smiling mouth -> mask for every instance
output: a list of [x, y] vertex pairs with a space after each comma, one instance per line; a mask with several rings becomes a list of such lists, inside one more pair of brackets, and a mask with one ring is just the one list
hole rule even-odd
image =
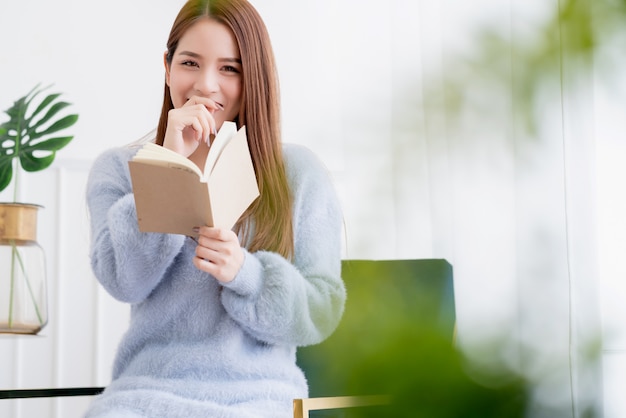
[[[213, 102], [215, 103], [217, 108], [216, 110], [220, 110], [223, 111], [225, 109], [223, 104], [219, 102], [215, 101]], [[190, 101], [192, 99], [190, 98], [186, 98], [186, 102]]]

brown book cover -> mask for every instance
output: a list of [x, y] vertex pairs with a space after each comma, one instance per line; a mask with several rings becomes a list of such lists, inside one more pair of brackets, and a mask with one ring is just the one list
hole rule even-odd
[[259, 195], [258, 187], [247, 140], [245, 126], [237, 130], [235, 122], [226, 121], [211, 144], [203, 172], [191, 160], [173, 151], [153, 143], [146, 143], [129, 162], [129, 166], [136, 207], [139, 229], [143, 232], [158, 232], [196, 236], [192, 228], [205, 225], [231, 229], [244, 212]]

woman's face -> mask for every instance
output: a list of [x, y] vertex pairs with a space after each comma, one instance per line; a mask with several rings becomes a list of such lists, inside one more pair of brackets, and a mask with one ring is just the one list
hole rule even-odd
[[218, 130], [224, 120], [233, 121], [239, 113], [242, 90], [242, 70], [241, 59], [238, 46], [233, 33], [227, 26], [214, 20], [207, 18], [194, 23], [181, 37], [170, 65], [166, 64], [166, 82], [169, 87], [174, 108], [182, 107], [191, 96], [199, 96], [208, 98], [219, 104], [223, 109], [213, 113]]

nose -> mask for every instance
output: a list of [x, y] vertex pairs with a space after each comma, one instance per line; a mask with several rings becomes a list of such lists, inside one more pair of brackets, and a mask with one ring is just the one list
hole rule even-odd
[[194, 85], [194, 89], [201, 93], [203, 96], [207, 96], [212, 93], [219, 91], [219, 79], [217, 71], [209, 68], [199, 72]]

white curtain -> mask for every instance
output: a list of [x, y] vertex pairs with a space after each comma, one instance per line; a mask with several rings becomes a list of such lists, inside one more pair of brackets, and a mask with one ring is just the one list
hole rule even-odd
[[[426, 165], [443, 157], [447, 162], [430, 179], [431, 190], [444, 189], [448, 198], [433, 201], [432, 213], [442, 212], [439, 229], [446, 234], [432, 236], [448, 245], [442, 252], [433, 247], [433, 256], [450, 257], [455, 269], [460, 339], [470, 347], [479, 346], [491, 338], [500, 339], [507, 348], [502, 355], [535, 383], [532, 416], [584, 416], [586, 408], [601, 410], [602, 384], [599, 350], [601, 335], [596, 251], [594, 101], [592, 63], [566, 54], [569, 31], [580, 30], [566, 22], [554, 26], [548, 37], [555, 38], [557, 47], [542, 63], [528, 62], [528, 52], [518, 45], [532, 46], [546, 41], [532, 31], [563, 10], [560, 2], [484, 1], [471, 7], [492, 12], [470, 31], [461, 31], [459, 40], [447, 33], [474, 23], [471, 14], [458, 13], [458, 3], [441, 1], [435, 22], [442, 23], [441, 60], [437, 70], [442, 79], [440, 93], [446, 100], [446, 106], [425, 106], [425, 127], [433, 115], [439, 126], [439, 131], [426, 136], [429, 144], [443, 141], [439, 152], [430, 153]], [[478, 28], [487, 26], [511, 49], [498, 48], [488, 36], [479, 37]], [[531, 65], [547, 65], [533, 79], [539, 86], [525, 85]], [[527, 103], [524, 98], [533, 88], [536, 94]], [[431, 33], [423, 42], [438, 38]], [[460, 92], [462, 97], [449, 96]]]

